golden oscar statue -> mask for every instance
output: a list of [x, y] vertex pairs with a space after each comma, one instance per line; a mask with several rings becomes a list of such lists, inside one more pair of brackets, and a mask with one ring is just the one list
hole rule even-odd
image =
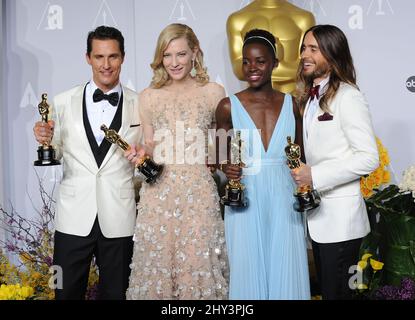
[[250, 30], [255, 28], [267, 30], [275, 36], [277, 41], [277, 53], [279, 62], [279, 66], [274, 71], [272, 75], [273, 88], [286, 93], [293, 93], [296, 87], [295, 81], [297, 69], [300, 59], [300, 47], [302, 39], [306, 31], [311, 27], [315, 25], [315, 19], [312, 13], [302, 9], [284, 0], [255, 0], [240, 10], [230, 15], [227, 21], [227, 32], [229, 43], [230, 58], [233, 66], [233, 70], [238, 79], [243, 80], [242, 67], [242, 48], [244, 35]]
[[[152, 184], [156, 182], [156, 181], [161, 175], [164, 169], [164, 165], [155, 163], [149, 156], [144, 156], [136, 163], [136, 167], [141, 174], [145, 177], [147, 183]], [[120, 147], [122, 150], [127, 151], [131, 149], [131, 146], [113, 129], [109, 129], [105, 124], [101, 124], [101, 129], [104, 133], [107, 141]]]
[[[320, 194], [319, 196], [318, 192], [308, 185], [304, 185], [298, 187], [294, 195], [296, 199], [296, 203], [294, 205], [294, 209], [299, 212], [307, 211], [318, 207], [321, 201]], [[299, 145], [292, 142], [291, 138], [289, 135], [287, 138], [287, 146], [285, 147], [285, 151], [287, 159], [287, 165], [291, 170], [299, 168], [301, 165], [300, 157], [301, 159], [301, 149]]]
[[[49, 142], [45, 142], [45, 143], [38, 147], [37, 153], [38, 155], [38, 160], [34, 161], [34, 166], [50, 166], [61, 165], [60, 161], [56, 159], [56, 152], [54, 147]], [[48, 123], [51, 108], [47, 100], [47, 93], [43, 93], [41, 97], [41, 101], [38, 105], [38, 110], [41, 117], [41, 121], [46, 124]]]

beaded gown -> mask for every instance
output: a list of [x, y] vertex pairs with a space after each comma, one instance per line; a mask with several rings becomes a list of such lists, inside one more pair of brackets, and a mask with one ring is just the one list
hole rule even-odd
[[152, 185], [144, 183], [141, 191], [134, 240], [134, 248], [127, 299], [228, 299], [228, 263], [225, 244], [224, 223], [221, 216], [217, 188], [210, 171], [205, 164], [205, 158], [207, 147], [207, 134], [212, 122], [217, 104], [225, 95], [223, 88], [215, 83], [209, 83], [203, 86], [195, 83], [181, 92], [172, 92], [166, 86], [159, 89], [147, 88], [140, 95], [141, 123], [153, 126], [155, 146], [153, 155], [155, 162], [165, 164], [163, 175]]

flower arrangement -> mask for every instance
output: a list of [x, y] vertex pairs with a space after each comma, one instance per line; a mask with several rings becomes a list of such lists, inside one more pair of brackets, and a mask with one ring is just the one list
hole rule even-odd
[[379, 154], [379, 167], [368, 176], [361, 179], [361, 191], [366, 203], [372, 231], [363, 240], [360, 254], [375, 252], [382, 258], [384, 266], [378, 283], [384, 286], [370, 292], [373, 299], [403, 299], [411, 296], [409, 288], [413, 288], [407, 283], [412, 283], [415, 278], [415, 166], [411, 166], [404, 172], [402, 182], [398, 185], [393, 184], [383, 187], [390, 182], [390, 175], [387, 169], [390, 161], [387, 151], [378, 138], [376, 138]]
[[[55, 213], [54, 208], [55, 201], [45, 190], [42, 182], [38, 176], [40, 196], [42, 201], [41, 209], [37, 210], [37, 218], [33, 219], [29, 219], [17, 213], [13, 207], [8, 211], [0, 207], [0, 223], [6, 231], [6, 241], [0, 241], [0, 283], [3, 287], [1, 297], [44, 299], [54, 299], [54, 288], [49, 283], [53, 272], [52, 268], [53, 246], [54, 241], [53, 222]], [[95, 299], [98, 278], [98, 274], [97, 267], [94, 262], [91, 267], [88, 284], [87, 299]], [[9, 260], [9, 257], [17, 257], [20, 264], [16, 265]]]
[[361, 192], [364, 198], [367, 199], [373, 195], [374, 195], [375, 191], [379, 189], [383, 185], [389, 183], [391, 178], [390, 173], [387, 169], [387, 167], [390, 163], [390, 159], [387, 150], [383, 145], [380, 139], [376, 137], [377, 148], [378, 146], [379, 160], [379, 164], [378, 168], [367, 176], [361, 178], [360, 182]]
[[415, 280], [415, 191], [415, 165], [404, 171], [403, 179], [400, 185], [390, 185], [386, 188], [377, 192], [372, 196], [365, 200], [369, 211], [379, 214], [380, 221], [375, 231], [379, 234], [377, 241], [373, 241], [374, 237], [365, 239], [366, 245], [372, 241], [371, 250], [378, 249], [385, 264], [382, 282], [387, 285], [399, 286], [403, 278], [407, 277]]
[[370, 299], [377, 288], [378, 288], [384, 263], [376, 260], [372, 253], [366, 253], [362, 255], [361, 260], [357, 264], [357, 272], [360, 273], [361, 277], [359, 277], [355, 280], [361, 280], [355, 282], [356, 291], [358, 298], [363, 299]]
[[[37, 210], [37, 219], [31, 220], [17, 213], [12, 206], [10, 212], [0, 208], [2, 215], [1, 219], [7, 234], [6, 241], [0, 241], [2, 247], [4, 252], [0, 256], [2, 267], [0, 270], [0, 281], [5, 284], [12, 285], [19, 285], [32, 288], [37, 298], [42, 299], [54, 299], [54, 291], [48, 286], [50, 277], [49, 269], [52, 265], [53, 247], [53, 225], [54, 212], [53, 207], [54, 201], [45, 190], [40, 182], [40, 194], [42, 202], [41, 210]], [[14, 266], [5, 255], [16, 256], [19, 261], [19, 266]]]

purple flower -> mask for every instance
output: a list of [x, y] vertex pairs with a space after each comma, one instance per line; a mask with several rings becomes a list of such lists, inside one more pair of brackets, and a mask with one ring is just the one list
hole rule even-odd
[[397, 300], [398, 294], [398, 288], [390, 285], [385, 285], [387, 286], [382, 287], [376, 291], [375, 295], [375, 299], [378, 300]]
[[413, 293], [415, 293], [415, 281], [410, 278], [406, 277], [401, 281], [401, 287], [404, 289]]
[[413, 300], [415, 297], [414, 293], [403, 289], [399, 289], [398, 291], [398, 295], [397, 299], [400, 300]]
[[96, 283], [87, 289], [86, 296], [86, 300], [97, 300], [98, 298], [98, 283]]
[[378, 300], [415, 300], [415, 281], [407, 277], [402, 279], [400, 287], [388, 285], [382, 287], [377, 290], [374, 295], [374, 298]]
[[45, 258], [45, 263], [46, 263], [48, 267], [52, 266], [53, 261], [51, 257], [49, 257], [49, 256]]
[[9, 243], [5, 245], [7, 246], [6, 247], [7, 251], [12, 252], [13, 252], [17, 249], [16, 246]]

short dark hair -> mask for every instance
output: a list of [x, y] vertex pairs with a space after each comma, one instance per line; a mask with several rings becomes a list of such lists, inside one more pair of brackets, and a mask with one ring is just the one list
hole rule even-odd
[[124, 38], [121, 32], [117, 29], [113, 27], [105, 26], [100, 26], [95, 29], [96, 30], [91, 31], [88, 33], [87, 42], [87, 54], [89, 57], [92, 50], [92, 42], [94, 39], [101, 40], [114, 40], [118, 41], [120, 50], [122, 54], [123, 58], [125, 55]]
[[273, 34], [266, 30], [260, 29], [252, 29], [245, 34], [244, 38], [244, 42], [243, 46], [244, 46], [251, 43], [259, 43], [265, 45], [270, 51], [272, 55], [275, 59], [277, 59], [276, 40]]

